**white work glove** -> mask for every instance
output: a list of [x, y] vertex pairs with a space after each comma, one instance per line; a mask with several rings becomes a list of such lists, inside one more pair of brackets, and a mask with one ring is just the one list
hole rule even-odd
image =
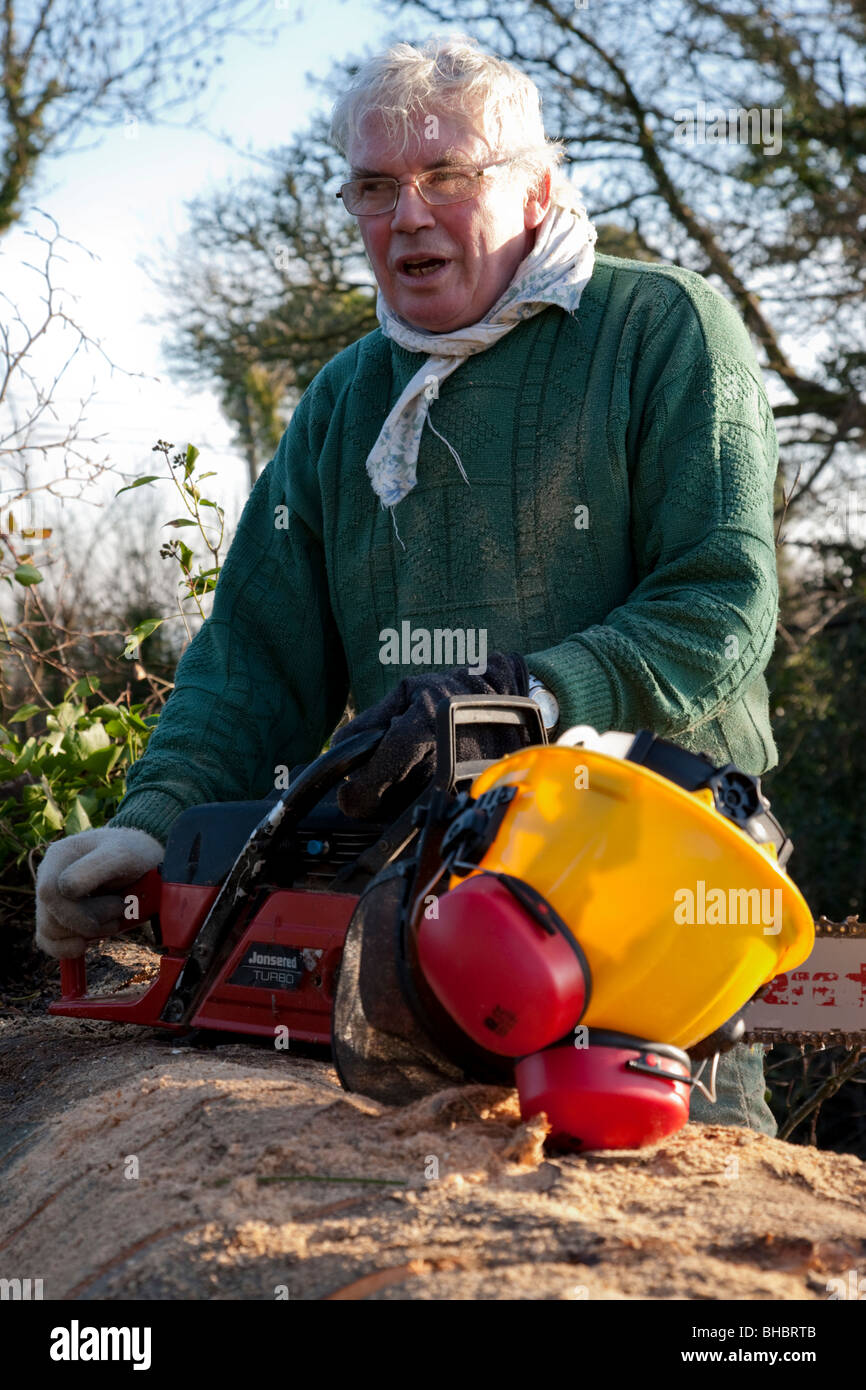
[[[165, 854], [165, 847], [148, 833], [136, 828], [107, 826], [83, 831], [50, 844], [38, 869], [36, 881], [36, 945], [54, 958], [67, 959], [83, 955], [90, 940], [116, 934], [130, 924], [124, 915], [124, 889], [129, 887], [148, 871], [161, 863]], [[91, 896], [100, 887], [116, 891]]]

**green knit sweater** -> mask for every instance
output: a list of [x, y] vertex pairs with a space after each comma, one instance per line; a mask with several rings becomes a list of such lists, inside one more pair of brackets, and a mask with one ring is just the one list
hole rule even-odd
[[378, 701], [404, 676], [460, 662], [384, 663], [385, 630], [485, 632], [487, 650], [519, 651], [560, 702], [562, 729], [581, 722], [603, 730], [647, 728], [758, 774], [777, 762], [763, 674], [775, 640], [777, 593], [772, 510], [778, 439], [748, 334], [733, 308], [696, 273], [600, 255], [575, 315], [551, 306], [461, 365], [431, 404], [430, 421], [458, 452], [469, 479], [468, 487], [445, 443], [428, 427], [422, 434], [416, 487], [394, 509], [399, 535], [369, 482], [364, 463], [393, 404], [424, 360], [375, 331], [335, 356], [308, 387], [272, 459], [252, 489], [219, 578], [211, 615], [180, 659], [173, 690], [142, 758], [130, 770], [125, 798], [110, 825], [138, 826], [163, 841], [177, 814], [193, 804], [265, 797], [275, 786], [275, 769], [312, 760], [338, 722], [350, 688], [360, 710]]

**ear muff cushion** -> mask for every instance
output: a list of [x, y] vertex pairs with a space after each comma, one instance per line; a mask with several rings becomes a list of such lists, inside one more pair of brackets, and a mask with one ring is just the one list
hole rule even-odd
[[[523, 1119], [544, 1111], [551, 1125], [550, 1147], [574, 1150], [636, 1148], [656, 1142], [685, 1126], [689, 1113], [689, 1058], [677, 1050], [639, 1040], [632, 1041], [610, 1034], [611, 1042], [584, 1047], [556, 1046], [523, 1058], [514, 1066]], [[629, 1062], [645, 1065], [649, 1057], [657, 1071], [652, 1075], [631, 1069]]]
[[499, 1055], [515, 1057], [544, 1048], [574, 1027], [583, 1013], [587, 996], [587, 979], [573, 943], [561, 930], [542, 927], [494, 874], [479, 874], [463, 881], [436, 901], [434, 914], [422, 917], [418, 930], [418, 959], [424, 977], [441, 1005], [476, 1044]]

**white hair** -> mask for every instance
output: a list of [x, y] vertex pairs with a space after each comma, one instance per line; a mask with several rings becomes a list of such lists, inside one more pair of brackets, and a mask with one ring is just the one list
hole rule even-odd
[[365, 117], [373, 111], [383, 120], [389, 141], [401, 140], [399, 154], [405, 153], [416, 123], [435, 114], [461, 114], [469, 127], [481, 125], [486, 141], [498, 157], [513, 156], [516, 165], [527, 172], [535, 186], [550, 171], [552, 203], [581, 207], [578, 191], [558, 168], [566, 153], [562, 141], [548, 139], [543, 127], [540, 93], [532, 80], [507, 61], [480, 51], [477, 41], [462, 33], [443, 37], [431, 36], [420, 50], [408, 43], [398, 43], [362, 63], [348, 89], [337, 99], [332, 112], [330, 138], [347, 161]]

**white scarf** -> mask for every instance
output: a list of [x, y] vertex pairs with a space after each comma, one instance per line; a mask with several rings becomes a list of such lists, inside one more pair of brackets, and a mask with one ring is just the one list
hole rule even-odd
[[428, 417], [431, 401], [436, 398], [442, 382], [470, 356], [488, 349], [518, 324], [554, 304], [573, 314], [593, 271], [596, 231], [576, 197], [571, 207], [552, 204], [538, 228], [532, 251], [520, 264], [506, 291], [479, 322], [449, 333], [432, 334], [412, 326], [390, 309], [379, 290], [377, 298], [377, 314], [383, 333], [409, 351], [430, 354], [408, 384], [388, 415], [365, 466], [376, 494], [390, 511], [416, 485], [418, 452], [425, 420], [450, 450], [466, 483], [470, 482], [455, 450], [435, 429]]

